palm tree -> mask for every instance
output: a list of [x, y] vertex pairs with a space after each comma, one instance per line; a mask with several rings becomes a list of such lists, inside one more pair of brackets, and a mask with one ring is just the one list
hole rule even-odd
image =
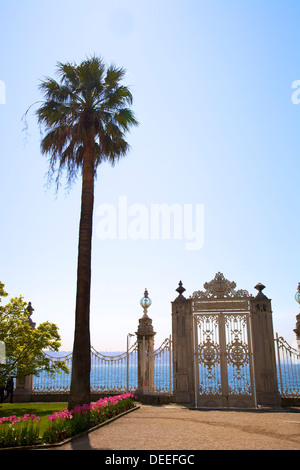
[[44, 95], [44, 100], [37, 111], [38, 121], [46, 131], [41, 143], [41, 152], [49, 156], [49, 176], [57, 175], [56, 181], [59, 186], [61, 174], [66, 170], [68, 185], [73, 181], [81, 169], [82, 177], [81, 210], [79, 232], [75, 326], [70, 396], [68, 405], [70, 409], [76, 405], [90, 402], [90, 304], [92, 231], [94, 196], [94, 183], [98, 165], [104, 161], [108, 161], [113, 165], [128, 152], [129, 146], [124, 137], [130, 126], [139, 125], [130, 107], [132, 103], [132, 95], [128, 88], [120, 83], [126, 73], [124, 69], [105, 65], [102, 59], [94, 56], [85, 60], [79, 65], [68, 63], [57, 63], [59, 82], [49, 77], [42, 82], [40, 87]]

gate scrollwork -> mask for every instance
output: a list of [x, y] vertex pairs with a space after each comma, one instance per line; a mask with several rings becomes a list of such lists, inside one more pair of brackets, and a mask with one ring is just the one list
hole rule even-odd
[[243, 374], [242, 370], [245, 366], [249, 364], [249, 353], [247, 344], [242, 342], [237, 339], [235, 339], [231, 344], [227, 345], [227, 359], [228, 363], [234, 367], [236, 371], [235, 379], [243, 379]]
[[203, 364], [207, 369], [208, 373], [207, 377], [211, 377], [212, 375], [212, 370], [215, 366], [215, 365], [220, 363], [220, 349], [219, 345], [211, 341], [211, 340], [209, 336], [208, 338], [204, 343], [199, 345], [198, 348], [198, 359], [199, 363]]

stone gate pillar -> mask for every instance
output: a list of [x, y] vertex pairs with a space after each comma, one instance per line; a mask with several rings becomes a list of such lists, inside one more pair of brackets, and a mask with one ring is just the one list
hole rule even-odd
[[33, 375], [29, 375], [22, 378], [17, 378], [16, 381], [16, 387], [14, 393], [14, 402], [19, 403], [23, 403], [30, 402], [31, 400], [32, 391], [33, 387]]
[[154, 337], [156, 334], [153, 329], [152, 320], [147, 314], [147, 310], [152, 303], [151, 299], [148, 296], [148, 292], [146, 288], [143, 299], [139, 302], [144, 309], [144, 313], [143, 317], [139, 319], [139, 324], [137, 332], [136, 331], [138, 346], [138, 386], [137, 395], [150, 394], [154, 392]]
[[274, 342], [273, 322], [272, 317], [271, 300], [266, 297], [261, 291], [266, 287], [259, 283], [255, 287], [259, 292], [256, 297], [250, 299], [250, 312], [252, 336], [254, 364], [255, 385], [257, 405], [268, 406], [280, 406], [280, 395], [278, 389], [275, 349]]
[[193, 336], [193, 318], [191, 306], [191, 301], [182, 295], [185, 290], [180, 280], [179, 287], [175, 290], [180, 294], [172, 303], [172, 330], [173, 352], [173, 402], [194, 405], [194, 359]]

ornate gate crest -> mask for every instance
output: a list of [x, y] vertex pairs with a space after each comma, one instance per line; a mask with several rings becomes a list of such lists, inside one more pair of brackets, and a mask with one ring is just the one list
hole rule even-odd
[[213, 280], [204, 284], [205, 292], [201, 291], [197, 291], [193, 293], [192, 298], [198, 299], [207, 298], [219, 298], [217, 299], [226, 298], [231, 298], [229, 299], [238, 298], [249, 298], [249, 293], [245, 290], [235, 290], [236, 286], [236, 282], [231, 282], [225, 278], [222, 273], [218, 272]]

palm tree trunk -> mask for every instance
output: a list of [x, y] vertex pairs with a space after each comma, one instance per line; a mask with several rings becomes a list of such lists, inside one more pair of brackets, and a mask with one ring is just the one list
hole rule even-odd
[[81, 404], [90, 403], [90, 371], [91, 367], [90, 350], [90, 300], [91, 278], [92, 227], [93, 223], [94, 189], [94, 155], [93, 140], [89, 139], [89, 143], [85, 145], [83, 160], [82, 179], [81, 211], [79, 233], [77, 283], [74, 342], [73, 347], [72, 367], [71, 386], [68, 406], [70, 410], [76, 405]]

